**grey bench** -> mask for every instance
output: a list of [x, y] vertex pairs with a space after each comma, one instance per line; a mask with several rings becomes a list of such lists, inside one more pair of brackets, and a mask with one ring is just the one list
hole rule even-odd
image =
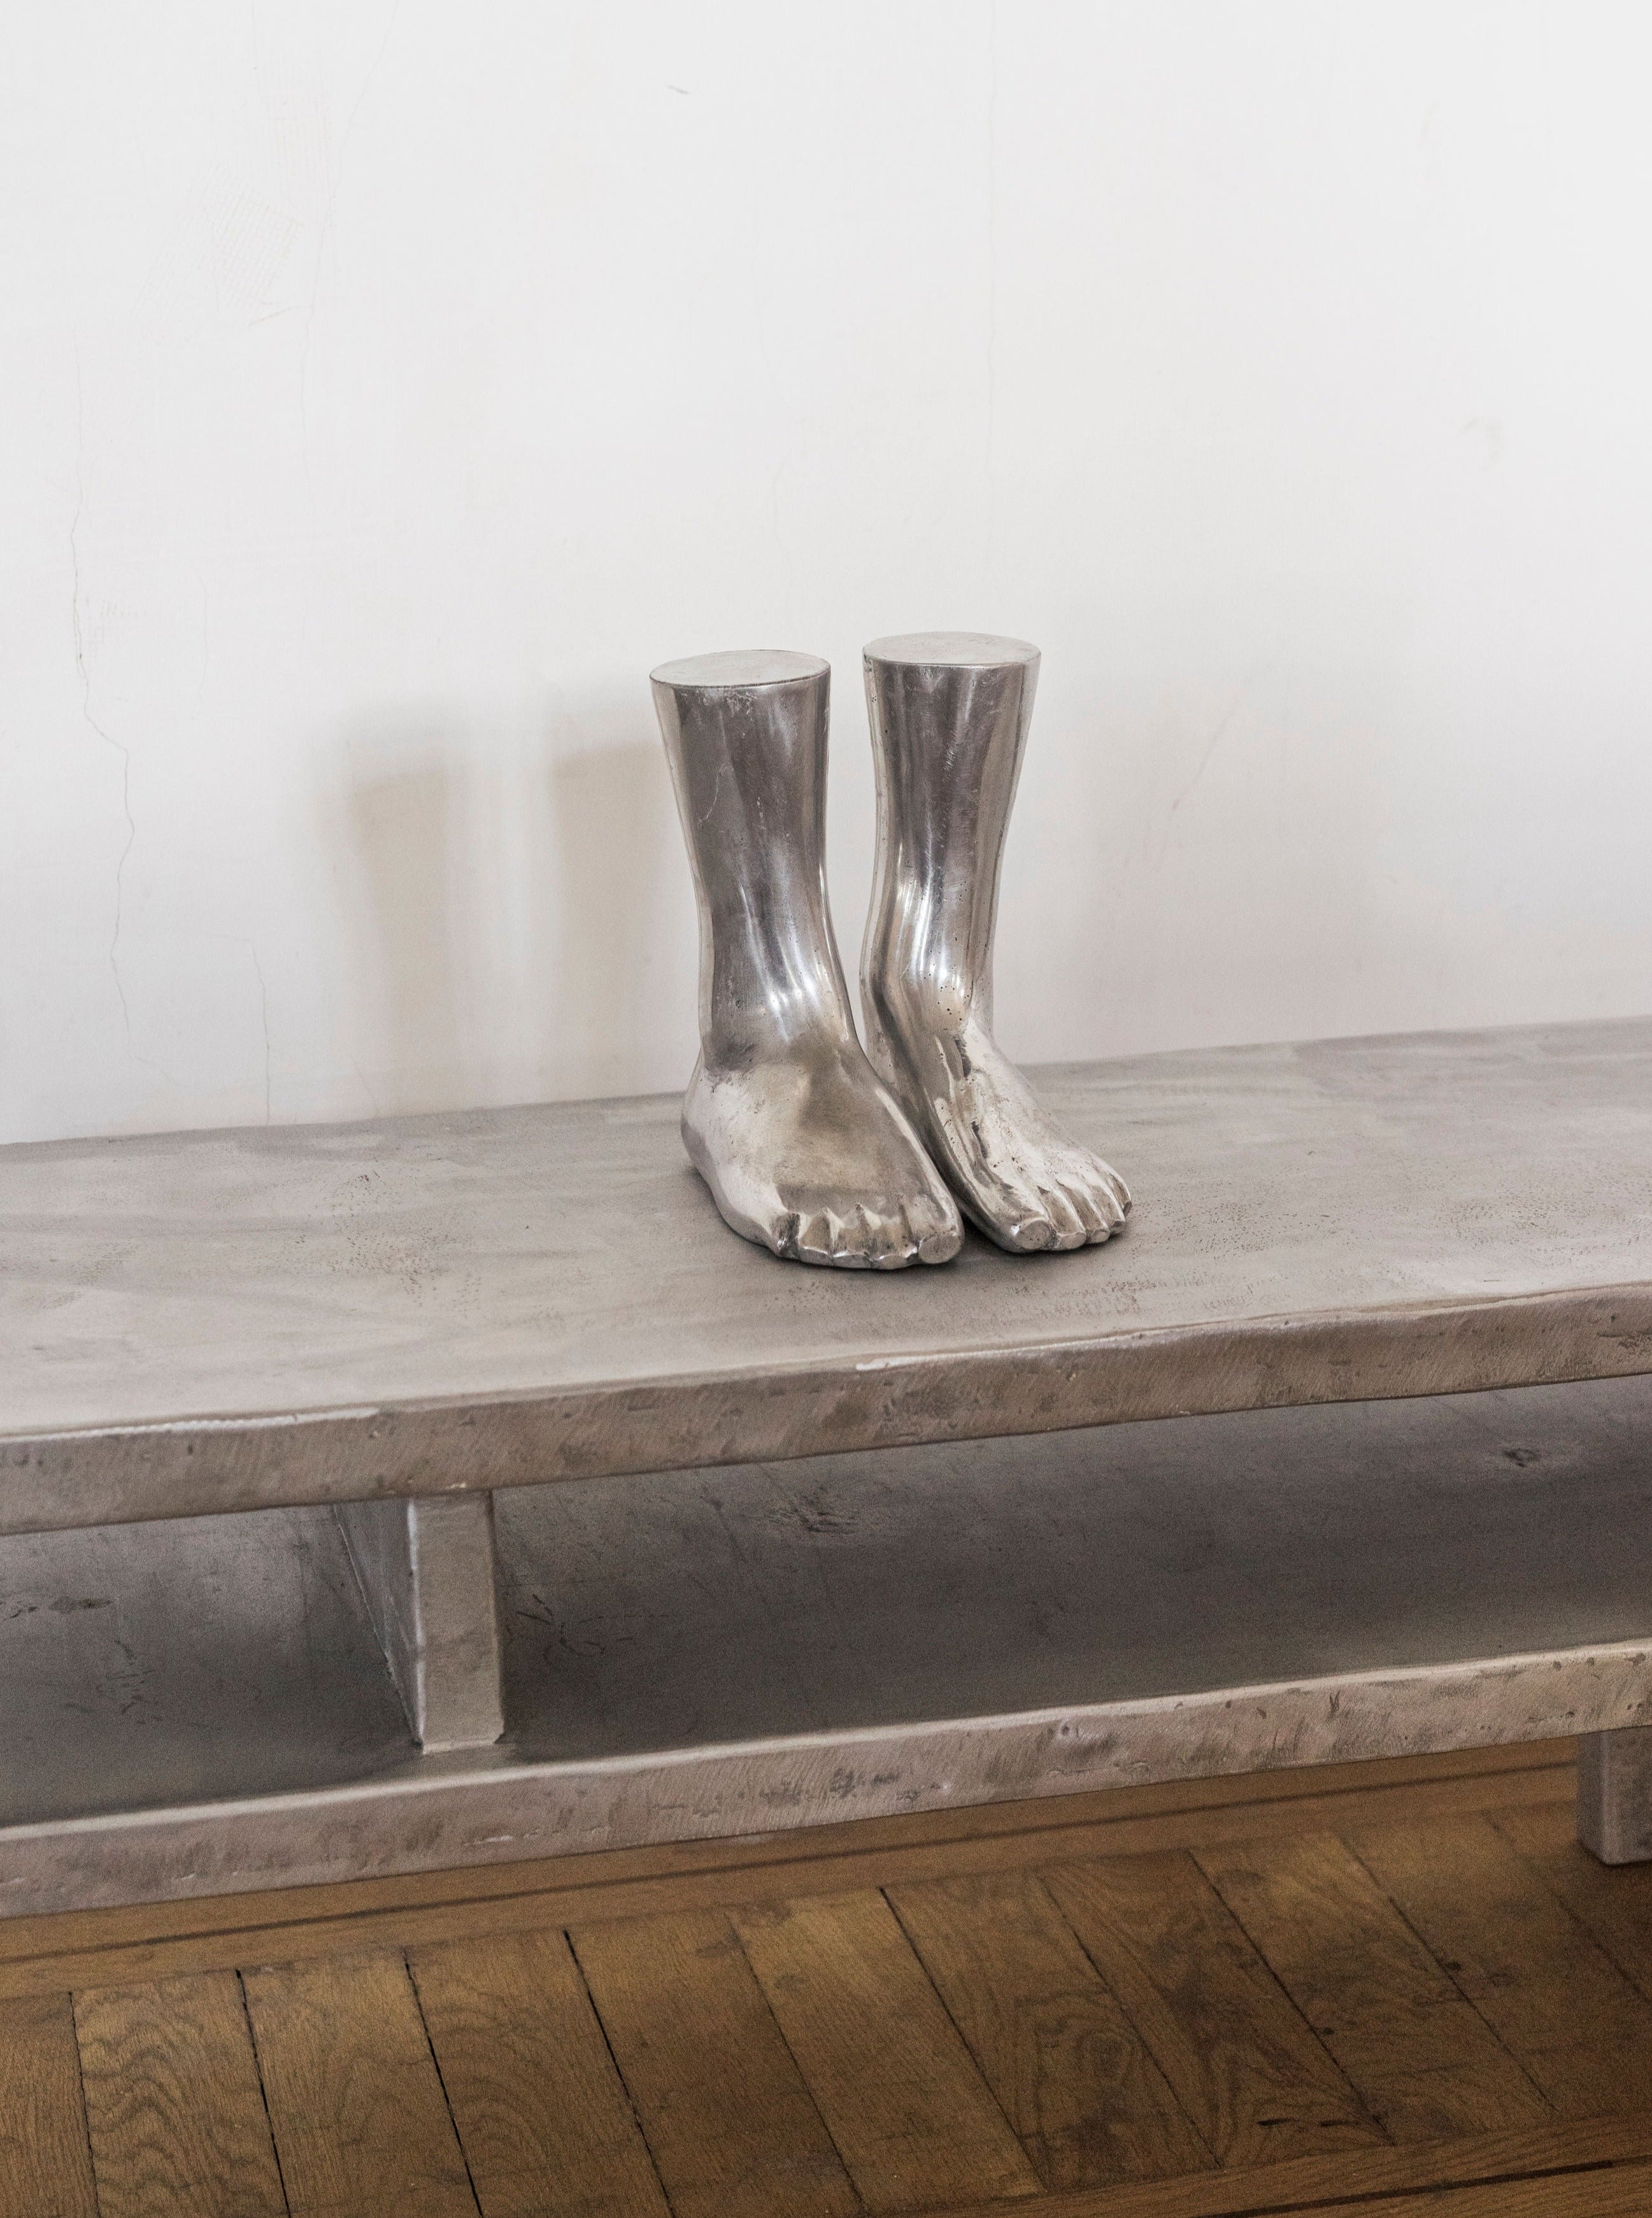
[[783, 1266], [727, 1234], [681, 1158], [671, 1100], [634, 1100], [0, 1149], [0, 1905], [10, 1914], [720, 1835], [1133, 1782], [1582, 1733], [1582, 1835], [1612, 1861], [1652, 1856], [1652, 1023], [1635, 1021], [1181, 1054], [1043, 1071], [1036, 1081], [1065, 1124], [1120, 1163], [1141, 1199], [1126, 1238], [1073, 1256], [1012, 1259], [975, 1242], [946, 1270], [864, 1277]]

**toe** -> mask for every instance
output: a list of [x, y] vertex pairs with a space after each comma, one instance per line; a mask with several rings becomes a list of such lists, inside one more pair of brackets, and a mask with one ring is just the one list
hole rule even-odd
[[1085, 1180], [1085, 1189], [1091, 1210], [1101, 1221], [1090, 1235], [1092, 1242], [1098, 1243], [1111, 1237], [1123, 1228], [1123, 1217], [1115, 1186], [1104, 1166], [1093, 1165]]
[[1055, 1235], [1030, 1184], [1024, 1185], [1010, 1165], [1001, 1168], [988, 1151], [979, 1125], [964, 1124], [945, 1101], [933, 1104], [939, 1145], [937, 1158], [964, 1212], [993, 1242], [1012, 1252], [1030, 1252], [1051, 1246]]
[[1131, 1207], [1130, 1195], [1123, 1180], [1105, 1164], [1097, 1164], [1097, 1174], [1092, 1183], [1104, 1199], [1109, 1216], [1109, 1230], [1114, 1232], [1122, 1230]]
[[1063, 1186], [1050, 1181], [1039, 1188], [1041, 1206], [1054, 1230], [1053, 1247], [1058, 1251], [1070, 1251], [1087, 1243], [1088, 1231], [1073, 1199]]
[[962, 1242], [962, 1224], [956, 1207], [949, 1195], [923, 1195], [906, 1204], [905, 1214], [918, 1258], [926, 1265], [942, 1265], [957, 1255]]
[[897, 1210], [863, 1209], [860, 1213], [860, 1247], [874, 1271], [900, 1271], [901, 1265], [912, 1263], [912, 1233], [907, 1232], [907, 1222]]
[[1103, 1194], [1098, 1183], [1084, 1177], [1075, 1177], [1067, 1181], [1067, 1190], [1083, 1225], [1086, 1242], [1096, 1245], [1105, 1241], [1112, 1230], [1114, 1213], [1111, 1199]]
[[991, 1238], [1012, 1252], [1030, 1253], [1047, 1251], [1056, 1243], [1057, 1232], [1034, 1187], [1006, 1176], [994, 1178], [988, 1174], [977, 1180], [977, 1200], [981, 1211], [979, 1220]]
[[851, 1269], [869, 1268], [868, 1248], [868, 1213], [863, 1207], [857, 1207], [843, 1216], [828, 1209], [825, 1213], [832, 1235], [829, 1261], [834, 1267]]
[[1102, 1242], [1121, 1229], [1129, 1206], [1128, 1193], [1110, 1167], [1096, 1156], [1074, 1152], [1073, 1159], [1063, 1168], [1062, 1183], [1089, 1224], [1088, 1237], [1093, 1243]]
[[869, 1209], [862, 1212], [865, 1219], [864, 1248], [868, 1262], [873, 1269], [888, 1270], [903, 1267], [913, 1261], [916, 1248], [903, 1211], [897, 1208], [892, 1212]]
[[954, 1188], [965, 1212], [993, 1242], [1012, 1252], [1036, 1252], [1053, 1246], [1056, 1235], [1034, 1187], [1012, 1169], [999, 1170], [977, 1155], [950, 1165]]
[[984, 1228], [997, 1243], [1013, 1253], [1034, 1253], [1048, 1251], [1056, 1244], [1055, 1229], [1040, 1210], [1034, 1208], [1023, 1214], [1007, 1212], [1002, 1220], [984, 1223]]
[[829, 1264], [832, 1261], [832, 1219], [829, 1211], [815, 1211], [801, 1215], [793, 1252], [800, 1261], [820, 1265]]

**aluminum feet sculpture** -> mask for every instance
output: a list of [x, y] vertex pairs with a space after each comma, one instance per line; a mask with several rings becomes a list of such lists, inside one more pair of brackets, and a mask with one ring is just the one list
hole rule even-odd
[[1038, 652], [1021, 642], [957, 634], [875, 641], [865, 657], [878, 789], [878, 867], [861, 970], [870, 1062], [856, 1036], [831, 924], [823, 866], [829, 668], [815, 658], [772, 651], [705, 656], [662, 666], [652, 680], [695, 877], [700, 921], [702, 1053], [685, 1098], [682, 1129], [688, 1152], [733, 1230], [788, 1258], [841, 1267], [893, 1268], [950, 1261], [962, 1243], [958, 1206], [999, 1245], [1018, 1253], [1103, 1242], [1122, 1227], [1130, 1200], [1117, 1174], [1052, 1125], [992, 1038], [992, 957], [999, 868], [1036, 685]]
[[877, 640], [864, 651], [866, 691], [878, 783], [877, 869], [862, 961], [862, 995], [870, 1059], [909, 1112], [967, 1216], [999, 1246], [1018, 1253], [1101, 1242], [1122, 1228], [1131, 1203], [1123, 1180], [1099, 1158], [1062, 1136], [993, 1039], [993, 951], [1001, 858], [1033, 704], [1039, 650], [1014, 639], [939, 633]]
[[684, 1143], [731, 1228], [785, 1257], [838, 1267], [887, 1269], [950, 1261], [962, 1242], [959, 1212], [906, 1113], [873, 1071], [856, 1034], [830, 919], [823, 862], [829, 666], [802, 654], [757, 652], [709, 655], [663, 666], [652, 682], [693, 867], [699, 909], [701, 1055], [684, 1100]]

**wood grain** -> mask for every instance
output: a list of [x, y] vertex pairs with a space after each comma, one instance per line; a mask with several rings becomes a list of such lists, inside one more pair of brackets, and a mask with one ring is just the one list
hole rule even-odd
[[665, 2198], [566, 1936], [560, 1934], [506, 1936], [486, 1943], [449, 1944], [416, 1954], [409, 1966], [479, 2201], [486, 2218], [668, 2218]]
[[102, 2218], [172, 2218], [185, 2209], [206, 2218], [281, 2218], [287, 2210], [239, 1982], [232, 1971], [164, 1979], [139, 1987], [82, 1991], [74, 2007]]
[[1214, 2162], [1115, 1996], [1098, 1973], [1036, 1874], [1012, 1873], [919, 1881], [890, 1889], [890, 1901], [925, 1967], [1047, 2187], [1064, 2188], [1197, 2172]]
[[815, 1897], [736, 1912], [735, 1924], [753, 1969], [863, 2203], [875, 2213], [907, 2209], [972, 2194], [979, 2199], [1037, 2194], [1041, 2183], [882, 1894], [864, 1891], [837, 1897]]
[[1412, 1821], [1521, 1803], [1570, 1809], [1576, 1785], [1568, 1744], [1547, 1743], [1236, 1778], [1098, 1791], [1079, 1796], [863, 1821], [752, 1839], [678, 1843], [537, 1862], [50, 1917], [0, 1920], [0, 1997], [337, 1953], [342, 1948], [393, 1948], [709, 1907], [969, 1872], [1026, 1870], [1063, 1861], [1358, 1824]]
[[1552, 2114], [1536, 2086], [1421, 1943], [1352, 1851], [1332, 1834], [1203, 1849], [1195, 1858], [1377, 2122], [1395, 2142], [1426, 2141], [1540, 2124]]
[[[1034, 1874], [1065, 1848], [1190, 1840], [1238, 1906], [1250, 1940], [1329, 2033], [1345, 2022], [1312, 2005], [1350, 2002], [1371, 2055], [1342, 2052], [1355, 2078], [1409, 2086], [1415, 2043], [1438, 2049], [1432, 2012], [1460, 2027], [1464, 2003], [1422, 2005], [1374, 1876], [1365, 1893], [1317, 1839], [1360, 1816], [1404, 1819], [1352, 1831], [1410, 1835], [1442, 1919], [1495, 1917], [1526, 2011], [1544, 2022], [1544, 1980], [1570, 1983], [1553, 1968], [1554, 1920], [1598, 1944], [1629, 1986], [1652, 1979], [1652, 1867], [1606, 1871], [1572, 1843], [1566, 1769], [1520, 1764], [1456, 1773], [1430, 1763], [1372, 1767], [1382, 1785], [1366, 1794], [1354, 1769], [1286, 1796], [1279, 1777], [1239, 1781], [1123, 1796], [1074, 1799], [1055, 1826], [1045, 1806], [993, 1808], [751, 1843], [688, 1846], [538, 1868], [555, 1886], [469, 1898], [469, 1872], [210, 1905], [200, 1935], [179, 1922], [201, 1905], [125, 1911], [0, 1931], [30, 1946], [9, 1967], [40, 1991], [0, 2004], [0, 2218], [94, 2218], [96, 2210], [65, 1966], [108, 1968], [152, 1950], [164, 1979], [144, 1996], [81, 1998], [90, 2083], [133, 2081], [128, 2123], [100, 2133], [107, 2218], [122, 2218], [121, 2132], [158, 2150], [154, 2178], [195, 2182], [171, 2206], [212, 2215], [248, 2091], [235, 2077], [222, 1977], [179, 1978], [174, 1953], [207, 1947], [253, 1965], [292, 1945], [295, 1968], [250, 1975], [294, 2165], [294, 2208], [367, 2218], [474, 2211], [411, 1986], [394, 1955], [378, 1951], [364, 2001], [361, 1944], [405, 1923], [427, 1936], [418, 1961], [487, 2218], [577, 2210], [664, 2218], [658, 2184], [600, 2151], [639, 2148], [609, 2054], [553, 1918], [582, 1905], [671, 1905], [622, 1939], [608, 2009], [627, 2036], [626, 2070], [648, 2092], [691, 2218], [849, 2212], [857, 2206], [821, 2120], [727, 1922], [708, 1901], [791, 1899], [807, 1924], [820, 1899], [886, 1881], [919, 1956], [999, 2103], [1054, 2181], [1053, 2148], [1080, 2153], [1065, 2184], [985, 2201], [976, 2181], [929, 2209], [962, 2218], [1225, 2218], [1243, 2212], [1372, 2208], [1383, 2218], [1429, 2188], [1494, 2193], [1500, 2215], [1568, 2196], [1595, 2218], [1646, 2183], [1608, 2168], [1652, 2163], [1652, 2107], [1398, 2147], [1300, 2132], [1311, 2153], [1217, 2172], [1185, 2124], [1188, 2170], [1155, 2178], [1167, 2094], [1137, 2112], [1144, 2045]], [[1119, 1942], [1166, 1971], [1159, 1926], [1183, 1918], [1190, 1865], [1166, 1854], [1106, 1860]], [[1228, 1980], [1204, 1936], [1185, 1945], [1208, 1993], [1198, 2008], [1138, 1970], [1142, 2018], [1169, 2017], [1172, 2047]], [[1612, 2101], [1630, 2042], [1597, 2058], [1596, 2102]], [[1489, 1836], [1497, 1883], [1457, 1839], [1465, 1826]], [[158, 2129], [171, 2095], [142, 2088], [146, 2076], [201, 2111]], [[683, 1906], [711, 1960], [672, 1968], [686, 1942]], [[1119, 1905], [1120, 1881], [1133, 1872], [1161, 1902]], [[1429, 2218], [1460, 2218], [1460, 2190], [1419, 2203]], [[1287, 2069], [1265, 2043], [1259, 2069], [1271, 2085]], [[593, 1961], [615, 1927], [581, 1929]], [[1077, 2169], [1120, 2154], [1138, 2173]], [[1072, 2018], [1038, 2015], [1051, 1993]], [[1470, 1818], [1460, 1794], [1494, 1813]]]
[[1384, 2137], [1191, 1856], [1178, 1854], [1123, 1858], [1056, 1868], [1044, 1876], [1061, 1911], [1139, 2029], [1195, 2128], [1222, 2164], [1236, 2166], [1271, 2162], [1309, 2153], [1366, 2147]]
[[[1457, 2218], [1467, 2188], [1507, 2198], [1491, 2209], [1533, 2211], [1517, 2199], [1524, 2193], [1592, 2187], [1612, 2214], [1610, 2182], [1632, 2181], [1635, 2193], [1644, 2195], [1647, 2165], [1605, 2145], [1599, 2125], [1554, 2128], [1519, 2136], [1477, 2137], [1460, 2143], [1379, 2150], [1333, 2159], [1303, 2159], [1237, 2172], [1207, 2173], [1192, 2178], [1054, 2193], [1038, 2202], [955, 2204], [920, 2214], [920, 2218], [1343, 2218], [1350, 2211], [1384, 2218], [1395, 2210], [1426, 2213], [1426, 2218]], [[1597, 2145], [1563, 2154], [1562, 2142], [1581, 2133]], [[1578, 2218], [1599, 2207], [1586, 2194], [1563, 2217]], [[1639, 2141], [1637, 2156], [1643, 2159], [1648, 2135], [1624, 2131], [1622, 2138]], [[1630, 2200], [1627, 2210], [1644, 2218], [1652, 2203]]]
[[1557, 1806], [1552, 1809], [1500, 1811], [1493, 1819], [1497, 1830], [1542, 1879], [1643, 1995], [1652, 2000], [1652, 1863], [1606, 1868], [1575, 1838], [1571, 1812]]
[[62, 1992], [0, 2002], [0, 2218], [98, 2218], [83, 2104], [71, 1997]]
[[1352, 1835], [1350, 1844], [1440, 1963], [1560, 2114], [1580, 2118], [1652, 2105], [1652, 2003], [1637, 1991], [1583, 1927], [1498, 1831], [1482, 1818], [1429, 1827], [1384, 1829]]
[[1547, 2178], [1500, 2182], [1453, 2191], [1445, 2209], [1437, 2193], [1338, 2203], [1336, 2209], [1350, 2218], [1646, 2218], [1652, 2207], [1652, 2166], [1635, 2165]]
[[582, 1972], [638, 2114], [676, 2218], [851, 2218], [860, 2206], [834, 2146], [771, 2015], [727, 1915], [715, 1911], [579, 1928], [571, 1936]]
[[293, 2218], [476, 2218], [477, 2208], [405, 1967], [398, 1956], [371, 1955], [246, 1972], [244, 1987], [268, 2105]]

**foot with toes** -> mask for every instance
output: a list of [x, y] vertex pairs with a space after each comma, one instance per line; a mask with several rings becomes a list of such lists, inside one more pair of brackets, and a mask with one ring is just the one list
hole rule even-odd
[[967, 1217], [1009, 1251], [1066, 1250], [1104, 1241], [1122, 1229], [1131, 1205], [1123, 1180], [1094, 1153], [1065, 1136], [1040, 1107], [1024, 1078], [997, 1047], [992, 1034], [992, 963], [1000, 863], [1036, 686], [1038, 651], [1019, 641], [943, 633], [878, 640], [865, 650], [866, 687], [878, 785], [878, 858], [861, 976], [870, 1057], [910, 1114]]
[[898, 1098], [920, 1113], [928, 1149], [969, 1220], [1010, 1252], [1063, 1251], [1104, 1242], [1123, 1228], [1131, 1204], [1124, 1182], [1098, 1155], [1067, 1137], [1038, 1105], [1026, 1082], [973, 1017], [950, 1024], [914, 1016], [908, 1003], [898, 1019], [885, 992], [873, 1055]]
[[727, 1222], [745, 1236], [791, 1260], [841, 1268], [893, 1269], [950, 1261], [962, 1242], [958, 1209], [906, 1118], [854, 1044], [836, 1053], [781, 1058], [736, 1069], [697, 1068], [685, 1100], [683, 1125], [685, 1146]]
[[682, 1127], [686, 1149], [731, 1229], [779, 1255], [830, 1267], [887, 1269], [949, 1261], [962, 1242], [958, 1210], [906, 1114], [872, 1069], [856, 1035], [826, 902], [823, 854], [829, 671], [818, 659], [788, 654], [739, 654], [698, 657], [655, 672], [653, 687], [694, 870], [701, 924], [701, 1056], [685, 1099]]
[[992, 952], [1000, 862], [1036, 679], [1037, 652], [1020, 642], [958, 634], [875, 641], [865, 660], [880, 806], [877, 874], [861, 971], [870, 1061], [855, 1034], [829, 914], [822, 859], [829, 670], [814, 658], [773, 652], [703, 656], [656, 670], [653, 684], [694, 871], [701, 924], [701, 1056], [685, 1100], [682, 1129], [687, 1150], [731, 1228], [778, 1255], [827, 1267], [888, 1269], [950, 1261], [962, 1242], [959, 1210], [1011, 1252], [1073, 1249], [1122, 1230], [1130, 1199], [1117, 1173], [1053, 1124], [992, 1038]]

